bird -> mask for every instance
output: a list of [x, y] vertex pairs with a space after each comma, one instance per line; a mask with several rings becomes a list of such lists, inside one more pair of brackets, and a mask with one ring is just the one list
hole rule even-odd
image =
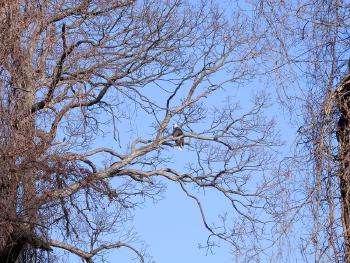
[[[178, 137], [182, 135], [183, 135], [183, 131], [181, 129], [178, 124], [174, 124], [173, 127], [173, 134], [172, 132], [173, 137]], [[182, 137], [183, 138], [175, 139], [176, 146], [177, 145], [181, 151], [184, 145], [184, 138]]]

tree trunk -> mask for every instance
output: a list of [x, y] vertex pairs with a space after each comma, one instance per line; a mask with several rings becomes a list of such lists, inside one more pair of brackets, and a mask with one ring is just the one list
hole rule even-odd
[[35, 248], [40, 248], [49, 249], [48, 245], [39, 238], [34, 231], [37, 226], [37, 215], [38, 209], [36, 200], [35, 169], [31, 164], [37, 157], [35, 153], [36, 146], [34, 142], [35, 132], [35, 119], [30, 114], [34, 99], [31, 97], [34, 92], [28, 92], [35, 88], [31, 75], [31, 62], [28, 57], [26, 49], [21, 45], [21, 31], [23, 24], [15, 22], [21, 18], [20, 1], [9, 1], [1, 7], [3, 13], [7, 15], [1, 17], [5, 25], [2, 29], [8, 37], [4, 40], [7, 47], [4, 56], [10, 58], [8, 68], [10, 79], [2, 88], [7, 90], [6, 96], [0, 106], [1, 121], [0, 134], [0, 167], [1, 171], [0, 180], [0, 215], [2, 224], [0, 226], [0, 262], [16, 262], [25, 246]]
[[[340, 113], [339, 119], [337, 127], [337, 137], [339, 144], [339, 153], [340, 167], [339, 171], [340, 187], [341, 200], [342, 212], [342, 218], [344, 241], [344, 258], [343, 262], [350, 263], [350, 137], [350, 126], [349, 128], [350, 120], [350, 84], [344, 84], [344, 85], [338, 94], [337, 103], [338, 109]], [[346, 79], [344, 83], [347, 81]]]

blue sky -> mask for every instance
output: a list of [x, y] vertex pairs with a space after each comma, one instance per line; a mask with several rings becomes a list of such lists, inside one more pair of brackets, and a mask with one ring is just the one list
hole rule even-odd
[[[135, 229], [139, 236], [139, 238], [145, 242], [147, 251], [156, 263], [201, 262], [205, 263], [214, 262], [233, 262], [232, 248], [224, 241], [219, 242], [220, 247], [213, 248], [212, 253], [198, 247], [199, 243], [205, 243], [209, 233], [205, 228], [201, 220], [199, 211], [194, 201], [185, 196], [178, 185], [171, 183], [167, 183], [167, 188], [163, 195], [163, 199], [155, 203], [150, 200], [146, 202], [144, 207], [136, 211], [134, 223]], [[205, 195], [205, 200], [204, 204], [210, 223], [218, 220], [218, 214], [225, 212], [232, 213], [232, 207], [219, 193], [207, 191]], [[248, 103], [256, 89], [255, 82], [250, 85], [230, 89], [208, 98], [207, 105], [218, 105], [219, 101], [223, 101], [226, 96], [234, 96], [237, 101], [249, 108]], [[266, 113], [266, 117], [273, 117], [277, 118], [277, 126], [282, 134], [281, 139], [286, 140], [286, 144], [280, 151], [288, 152], [292, 141], [294, 129], [287, 125], [288, 120], [280, 109], [276, 103]], [[170, 150], [175, 164], [174, 168], [181, 170], [184, 165], [189, 162], [194, 161], [194, 155], [185, 148], [182, 152], [176, 148]], [[134, 256], [129, 254], [111, 253], [112, 262], [116, 261], [129, 262]], [[271, 101], [273, 102], [275, 98], [271, 95]]]
[[[143, 206], [135, 210], [134, 220], [129, 222], [127, 226], [132, 226], [139, 240], [145, 244], [136, 243], [135, 247], [143, 247], [151, 256], [150, 260], [159, 263], [198, 262], [218, 262], [222, 263], [233, 262], [232, 247], [221, 240], [220, 247], [215, 247], [211, 253], [203, 249], [198, 249], [198, 243], [205, 243], [209, 234], [202, 223], [199, 211], [194, 201], [184, 195], [179, 186], [172, 183], [166, 183], [167, 187], [158, 203], [148, 199]], [[243, 85], [239, 84], [229, 85], [222, 91], [206, 99], [206, 106], [210, 108], [222, 104], [226, 97], [231, 97], [242, 106], [242, 111], [248, 110], [250, 106], [249, 102], [253, 94], [261, 90], [268, 90], [271, 100], [271, 108], [266, 111], [266, 118], [276, 117], [277, 128], [281, 133], [281, 139], [285, 141], [286, 145], [278, 150], [287, 154], [293, 141], [295, 131], [288, 123], [288, 119], [275, 102], [276, 98], [275, 90], [268, 86], [270, 80], [265, 78], [261, 80], [248, 81]], [[132, 123], [125, 122], [121, 128], [120, 138], [122, 142], [141, 136], [148, 138], [152, 132], [150, 125], [151, 121], [147, 115], [141, 112], [137, 112], [135, 119], [137, 126]], [[227, 201], [219, 194], [208, 191], [204, 196], [202, 192], [198, 194], [204, 198], [209, 223], [218, 220], [218, 215], [226, 211], [234, 214], [233, 210]], [[172, 157], [173, 167], [181, 171], [186, 164], [194, 161], [194, 154], [185, 148], [182, 152], [175, 148], [170, 149], [167, 154]], [[125, 249], [111, 251], [108, 256], [109, 262], [135, 262], [133, 253]], [[119, 150], [117, 143], [110, 136], [102, 137], [95, 141], [95, 146], [110, 146]], [[151, 85], [149, 95], [153, 96], [155, 100], [160, 101], [165, 99], [158, 93], [153, 93]], [[73, 256], [69, 260], [73, 262], [81, 262]], [[220, 74], [215, 77], [219, 79], [226, 76]]]
[[[197, 248], [199, 244], [204, 244], [209, 234], [202, 223], [199, 211], [194, 201], [187, 197], [181, 190], [179, 186], [172, 183], [166, 183], [167, 187], [160, 200], [156, 202], [148, 199], [143, 206], [135, 210], [135, 215], [134, 220], [128, 223], [128, 226], [132, 226], [140, 242], [136, 243], [135, 247], [140, 248], [144, 248], [151, 257], [147, 259], [157, 263], [200, 262], [206, 263], [213, 262], [233, 262], [232, 248], [224, 241], [219, 242], [219, 247], [213, 248], [212, 252]], [[214, 105], [217, 106], [224, 101], [227, 96], [234, 97], [236, 101], [242, 105], [242, 112], [250, 107], [249, 102], [256, 91], [257, 93], [257, 82], [253, 81], [243, 86], [232, 86], [208, 98], [206, 103], [209, 107]], [[227, 201], [219, 194], [215, 192], [206, 191], [205, 195], [200, 194], [204, 199], [204, 207], [206, 208], [209, 224], [218, 220], [218, 215], [226, 211], [230, 214], [234, 211]], [[275, 97], [272, 92], [270, 95], [272, 106], [266, 112], [266, 116], [269, 118], [273, 117], [277, 119], [277, 127], [282, 133], [281, 139], [287, 140], [286, 145], [278, 150], [288, 153], [292, 140], [288, 139], [293, 137], [294, 131], [288, 124], [288, 120], [280, 109], [277, 104], [273, 104]], [[195, 161], [193, 153], [185, 147], [182, 151], [176, 148], [170, 149], [168, 153], [172, 157], [173, 167], [180, 170], [188, 163]], [[109, 262], [135, 262], [135, 258], [134, 254], [126, 249], [111, 251], [108, 255]], [[143, 125], [147, 126], [150, 121], [140, 113], [138, 125], [138, 135], [143, 132], [139, 130]], [[105, 138], [96, 141], [96, 145], [102, 146], [116, 144], [110, 139]], [[136, 136], [121, 133], [120, 135], [122, 140], [129, 136]], [[258, 89], [264, 89], [265, 85], [261, 85]], [[71, 257], [72, 262], [76, 260]], [[77, 258], [76, 262], [81, 261]], [[130, 129], [125, 127], [126, 130]]]

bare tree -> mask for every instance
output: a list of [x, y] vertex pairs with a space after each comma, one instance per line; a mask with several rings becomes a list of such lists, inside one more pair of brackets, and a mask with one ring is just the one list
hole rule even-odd
[[[271, 219], [283, 214], [273, 205], [283, 190], [276, 187], [283, 181], [283, 176], [269, 177], [276, 155], [274, 147], [279, 145], [273, 121], [263, 117], [263, 110], [269, 105], [266, 95], [258, 94], [250, 105], [252, 109], [244, 111], [231, 99], [210, 106], [208, 98], [224, 87], [234, 94], [236, 88], [255, 74], [257, 57], [266, 50], [253, 18], [237, 11], [229, 15], [204, 1], [193, 4], [178, 0], [169, 1], [153, 0], [138, 1], [114, 0], [49, 1], [45, 0], [25, 1], [16, 0], [0, 2], [0, 121], [0, 166], [2, 171], [0, 181], [0, 258], [5, 262], [11, 262], [45, 252], [57, 248], [73, 253], [89, 263], [111, 249], [126, 248], [136, 255], [141, 263], [145, 261], [145, 252], [139, 247], [134, 233], [125, 227], [127, 221], [132, 220], [132, 211], [148, 199], [158, 200], [167, 183], [177, 184], [186, 196], [194, 200], [209, 235], [206, 245], [209, 249], [218, 240], [224, 240], [232, 244], [235, 252], [244, 262], [256, 258], [268, 239], [273, 242], [284, 232], [278, 233], [271, 239], [271, 231], [279, 223]], [[222, 225], [211, 225], [207, 220], [198, 189], [214, 190], [230, 202], [234, 217], [228, 221], [223, 216]], [[175, 121], [182, 126], [185, 149], [196, 158], [181, 169], [173, 165], [171, 152], [175, 144], [171, 129]]]
[[255, 9], [268, 33], [272, 36], [270, 44], [273, 48], [275, 63], [270, 64], [270, 72], [276, 73], [281, 100], [290, 111], [298, 126], [298, 151], [296, 156], [303, 165], [303, 171], [296, 171], [303, 179], [303, 184], [292, 186], [299, 190], [300, 204], [305, 208], [300, 210], [300, 214], [304, 216], [299, 220], [307, 230], [304, 234], [304, 240], [300, 243], [301, 251], [306, 261], [323, 262], [350, 262], [350, 246], [349, 193], [350, 189], [349, 180], [349, 72], [348, 64], [349, 58], [349, 24], [350, 18], [348, 1], [292, 1], [256, 1]]

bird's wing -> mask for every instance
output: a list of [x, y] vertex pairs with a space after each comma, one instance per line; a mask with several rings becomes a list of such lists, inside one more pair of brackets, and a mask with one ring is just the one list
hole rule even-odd
[[182, 135], [183, 133], [181, 129], [177, 128], [173, 131], [173, 137], [177, 137]]

